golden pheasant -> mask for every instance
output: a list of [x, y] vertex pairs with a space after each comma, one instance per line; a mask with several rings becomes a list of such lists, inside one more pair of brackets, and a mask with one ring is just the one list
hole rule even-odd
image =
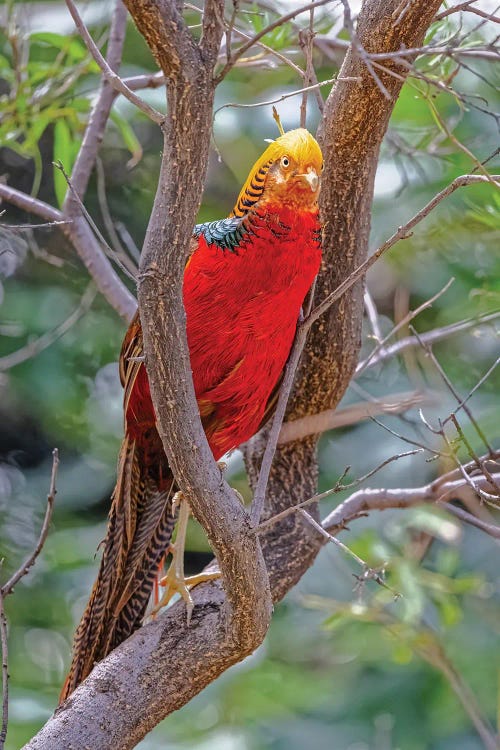
[[[203, 426], [216, 461], [254, 435], [269, 417], [294, 337], [302, 303], [319, 269], [321, 259], [320, 228], [317, 203], [323, 158], [315, 138], [303, 128], [284, 133], [270, 144], [252, 168], [229, 217], [195, 226], [191, 254], [185, 269], [183, 291], [193, 381]], [[169, 548], [175, 519], [171, 509], [175, 483], [157, 430], [146, 370], [142, 360], [142, 332], [137, 314], [126, 333], [120, 357], [120, 373], [124, 391], [125, 435], [119, 457], [118, 473], [99, 573], [75, 636], [72, 666], [61, 695], [63, 701], [89, 673], [95, 664], [140, 626], [144, 618], [160, 563]]]

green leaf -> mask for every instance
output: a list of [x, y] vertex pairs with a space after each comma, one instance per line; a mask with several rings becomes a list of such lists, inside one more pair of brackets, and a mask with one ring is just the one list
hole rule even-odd
[[[55, 162], [60, 161], [64, 167], [68, 175], [70, 175], [74, 160], [73, 155], [74, 151], [72, 147], [71, 132], [65, 120], [63, 119], [58, 119], [55, 124], [54, 129], [54, 147], [53, 154]], [[67, 191], [67, 185], [66, 180], [61, 170], [54, 166], [54, 187], [59, 207], [62, 207]]]
[[125, 145], [131, 153], [132, 157], [126, 165], [130, 168], [134, 167], [141, 159], [143, 154], [143, 150], [141, 145], [131, 126], [127, 120], [114, 109], [111, 113], [111, 118], [117, 127]]
[[86, 48], [79, 38], [60, 34], [52, 32], [35, 32], [29, 36], [32, 42], [54, 47], [62, 51], [66, 52], [72, 62], [81, 62], [88, 54]]

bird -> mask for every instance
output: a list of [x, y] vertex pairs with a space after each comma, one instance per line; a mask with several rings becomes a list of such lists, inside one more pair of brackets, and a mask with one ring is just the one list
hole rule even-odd
[[[186, 314], [186, 328], [194, 388], [202, 424], [215, 461], [251, 438], [271, 417], [305, 298], [321, 266], [321, 228], [318, 205], [323, 158], [319, 144], [308, 130], [301, 128], [284, 131], [279, 120], [280, 136], [272, 140], [252, 168], [228, 217], [195, 225], [183, 281], [183, 298]], [[145, 618], [159, 568], [166, 554], [174, 550], [174, 558], [164, 583], [171, 593], [177, 589], [189, 603], [188, 588], [215, 574], [183, 580], [183, 547], [178, 529], [174, 548], [170, 542], [176, 521], [175, 507], [179, 496], [158, 431], [144, 359], [141, 323], [137, 313], [126, 332], [120, 355], [119, 370], [124, 392], [124, 436], [118, 459], [117, 476], [98, 575], [74, 637], [72, 663], [59, 699], [62, 703], [106, 655], [140, 627]], [[179, 515], [185, 530], [189, 511], [181, 501]]]

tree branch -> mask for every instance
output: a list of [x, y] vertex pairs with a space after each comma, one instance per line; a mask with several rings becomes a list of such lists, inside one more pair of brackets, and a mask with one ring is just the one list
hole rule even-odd
[[[419, 334], [421, 341], [430, 345], [437, 343], [457, 334], [464, 332], [473, 328], [491, 323], [500, 318], [500, 310], [482, 315], [481, 315]], [[407, 336], [394, 343], [380, 351], [370, 359], [369, 364], [366, 359], [359, 363], [356, 369], [356, 375], [367, 367], [372, 367], [380, 362], [387, 360], [399, 354], [409, 348], [421, 345], [416, 336]]]
[[[373, 510], [404, 509], [425, 503], [437, 503], [443, 506], [446, 510], [467, 523], [472, 524], [494, 538], [500, 539], [500, 527], [485, 522], [450, 504], [449, 500], [461, 500], [471, 491], [467, 482], [462, 479], [447, 479], [447, 474], [430, 483], [421, 487], [406, 489], [363, 489], [353, 494], [331, 512], [322, 523], [323, 528], [330, 533], [337, 533], [354, 520], [367, 515]], [[488, 482], [487, 476], [474, 477], [479, 487], [487, 486]], [[500, 480], [500, 472], [495, 476]]]
[[408, 222], [402, 226], [357, 268], [325, 299], [314, 309], [304, 324], [310, 325], [314, 322], [336, 301], [346, 293], [358, 280], [364, 276], [369, 268], [386, 252], [402, 239], [407, 239], [412, 236], [412, 229], [421, 221], [428, 216], [435, 207], [445, 198], [461, 187], [481, 183], [492, 183], [500, 188], [500, 175], [485, 176], [481, 175], [463, 175], [456, 178], [445, 188], [437, 194], [418, 212]]
[[83, 217], [75, 219], [70, 223], [66, 222], [62, 213], [48, 204], [0, 182], [0, 198], [25, 211], [37, 215], [46, 220], [60, 223], [60, 228], [72, 244], [95, 282], [98, 289], [112, 306], [126, 321], [130, 321], [137, 308], [137, 304], [134, 297], [116, 274], [111, 264], [105, 256], [92, 232]]
[[[102, 141], [113, 103], [116, 97], [115, 90], [107, 79], [103, 77], [97, 98], [92, 108], [82, 142], [72, 172], [72, 181], [75, 192], [83, 200], [90, 176], [92, 172], [100, 145]], [[127, 19], [127, 12], [121, 0], [116, 0], [115, 9], [112, 17], [107, 58], [107, 65], [112, 72], [117, 70], [121, 62]], [[78, 217], [79, 212], [74, 198], [69, 190], [63, 208], [63, 213], [70, 218]], [[69, 4], [70, 13], [73, 9], [77, 18], [81, 21], [74, 4]]]
[[[109, 64], [104, 58], [92, 38], [79, 13], [73, 0], [66, 0], [67, 7], [83, 40], [93, 58], [100, 68], [106, 81], [110, 84], [115, 91], [122, 94], [133, 104], [156, 124], [162, 125], [165, 119], [164, 115], [156, 110], [135, 94], [115, 72], [111, 60]], [[119, 9], [114, 18], [117, 25], [126, 23], [126, 11], [119, 0]], [[106, 114], [104, 98], [100, 97], [97, 104], [101, 111], [101, 116]], [[113, 99], [110, 99], [108, 112], [104, 121], [105, 125]], [[117, 66], [121, 58], [121, 51], [115, 64]], [[123, 43], [123, 33], [120, 45]], [[110, 95], [106, 95], [107, 100]]]
[[53, 458], [50, 483], [47, 498], [47, 506], [39, 537], [33, 551], [19, 569], [11, 576], [7, 582], [0, 587], [0, 645], [2, 657], [2, 721], [0, 733], [0, 750], [3, 750], [7, 734], [8, 724], [8, 706], [9, 696], [8, 683], [9, 679], [8, 668], [8, 641], [7, 622], [4, 609], [4, 601], [6, 596], [13, 593], [14, 588], [24, 576], [28, 574], [34, 564], [46, 541], [50, 525], [56, 493], [56, 482], [59, 464], [59, 454], [56, 447], [52, 453]]
[[309, 415], [283, 424], [279, 433], [278, 445], [302, 439], [311, 435], [321, 434], [326, 431], [355, 424], [359, 422], [381, 414], [398, 414], [422, 405], [431, 403], [435, 401], [435, 396], [431, 393], [410, 392], [412, 393], [397, 393], [369, 401], [364, 401], [350, 405], [342, 409], [330, 409], [314, 415]]

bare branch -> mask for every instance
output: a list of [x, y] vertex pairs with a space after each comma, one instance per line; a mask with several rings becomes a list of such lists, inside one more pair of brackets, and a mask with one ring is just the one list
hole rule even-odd
[[48, 204], [0, 182], [0, 197], [15, 206], [49, 221], [60, 223], [61, 229], [73, 245], [95, 282], [98, 289], [108, 301], [113, 308], [128, 321], [132, 318], [137, 306], [136, 300], [116, 274], [111, 265], [104, 255], [90, 229], [83, 218], [75, 219], [70, 224], [66, 222], [62, 213]]
[[412, 234], [411, 230], [421, 221], [428, 216], [433, 209], [445, 198], [461, 187], [481, 183], [488, 183], [492, 181], [500, 188], [500, 175], [494, 175], [487, 177], [480, 175], [463, 175], [456, 178], [445, 188], [441, 191], [405, 224], [399, 227], [397, 231], [376, 250], [368, 259], [349, 275], [345, 281], [314, 309], [303, 325], [311, 326], [329, 307], [351, 288], [384, 253], [400, 240], [409, 238]]
[[[460, 500], [463, 492], [469, 492], [467, 483], [463, 480], [447, 480], [447, 474], [422, 487], [407, 489], [363, 489], [353, 494], [331, 512], [324, 520], [322, 525], [325, 530], [331, 533], [335, 533], [343, 529], [352, 521], [367, 514], [374, 510], [382, 511], [388, 509], [407, 508], [424, 503], [438, 503], [448, 510], [448, 504], [445, 500], [453, 499]], [[479, 528], [495, 538], [500, 539], [500, 527], [484, 523], [474, 518], [480, 524]], [[485, 486], [487, 479], [483, 476], [476, 479], [478, 486]], [[460, 518], [468, 523], [472, 523], [471, 519], [465, 517], [463, 511]], [[454, 515], [459, 515], [453, 511]]]
[[[360, 576], [356, 576], [359, 585], [369, 580], [373, 580], [382, 587], [392, 591], [389, 586], [385, 583], [384, 579], [380, 572], [371, 567], [361, 558], [346, 545], [335, 537], [327, 532], [320, 523], [319, 523], [305, 510], [301, 508], [300, 513], [304, 517], [323, 538], [326, 542], [330, 542], [339, 548], [344, 552], [351, 557], [362, 567], [363, 571]], [[395, 592], [393, 592], [397, 599], [400, 595]]]
[[2, 657], [2, 721], [0, 735], [0, 750], [4, 749], [7, 734], [8, 726], [9, 698], [9, 690], [8, 683], [9, 679], [8, 666], [8, 635], [7, 622], [4, 609], [4, 598], [0, 589], [0, 645]]
[[153, 74], [144, 74], [128, 77], [122, 79], [125, 84], [130, 90], [135, 91], [148, 88], [155, 89], [165, 85], [166, 81], [165, 75], [161, 71]]
[[53, 457], [51, 475], [49, 490], [47, 497], [47, 508], [38, 540], [33, 551], [19, 569], [10, 577], [6, 583], [1, 586], [1, 594], [4, 597], [12, 593], [14, 588], [17, 584], [29, 571], [34, 564], [43, 547], [47, 537], [50, 525], [56, 493], [57, 493], [56, 484], [59, 462], [59, 453], [57, 448], [54, 448], [52, 452]]
[[73, 0], [66, 0], [67, 6], [78, 30], [88, 49], [93, 58], [100, 68], [104, 77], [116, 91], [122, 94], [133, 104], [156, 124], [162, 126], [165, 120], [165, 115], [156, 110], [135, 94], [114, 71], [106, 61], [93, 40], [80, 15]]
[[240, 58], [254, 45], [261, 40], [264, 36], [285, 23], [295, 18], [296, 16], [318, 7], [326, 5], [331, 0], [317, 0], [299, 8], [281, 17], [264, 28], [260, 32], [250, 39], [237, 50], [226, 63], [222, 69], [217, 75], [215, 79], [216, 84], [220, 83], [227, 74]]
[[377, 309], [373, 298], [368, 288], [365, 288], [364, 297], [365, 310], [370, 323], [373, 335], [378, 344], [382, 339], [382, 335], [379, 323]]
[[335, 78], [327, 79], [276, 97], [272, 99], [259, 102], [247, 103], [228, 102], [214, 110], [214, 119], [220, 111], [226, 108], [252, 109], [257, 107], [268, 106], [276, 104], [298, 95], [317, 90], [323, 86], [334, 84], [339, 80], [345, 81], [347, 80], [356, 81], [359, 79], [353, 78], [344, 78], [340, 79], [337, 77]]
[[496, 539], [500, 539], [500, 527], [486, 522], [457, 506], [451, 504], [438, 501], [448, 512], [467, 524], [477, 528]]
[[263, 456], [257, 484], [254, 493], [250, 515], [252, 527], [256, 528], [259, 524], [264, 506], [266, 491], [273, 461], [285, 415], [288, 400], [293, 384], [296, 370], [307, 336], [307, 330], [299, 325], [291, 353], [288, 360], [276, 407]]
[[459, 412], [469, 400], [472, 396], [485, 382], [500, 363], [500, 357], [498, 357], [493, 363], [487, 371], [470, 391], [467, 395], [458, 405], [453, 411], [452, 414], [443, 422], [445, 423]]
[[[450, 337], [474, 328], [491, 323], [500, 318], [500, 310], [492, 313], [488, 313], [478, 317], [466, 319], [462, 321], [438, 328], [419, 334], [421, 340], [426, 344], [432, 345]], [[382, 361], [384, 361], [395, 356], [409, 348], [421, 345], [415, 336], [408, 336], [385, 348], [372, 358], [367, 367], [372, 367]], [[356, 374], [360, 371], [365, 369], [365, 359], [357, 367]]]
[[0, 734], [0, 750], [3, 750], [7, 734], [8, 724], [8, 683], [9, 679], [8, 668], [8, 653], [7, 622], [4, 609], [4, 598], [12, 593], [17, 584], [29, 571], [34, 564], [43, 547], [48, 534], [56, 493], [56, 483], [59, 460], [58, 448], [52, 451], [53, 459], [49, 491], [47, 497], [47, 508], [38, 540], [33, 551], [20, 568], [11, 576], [7, 582], [0, 587], [0, 643], [2, 655], [2, 724]]
[[463, 409], [477, 433], [491, 454], [493, 453], [492, 449], [483, 431], [478, 424], [476, 419], [467, 405], [463, 403], [459, 395], [454, 386], [435, 356], [430, 346], [424, 342], [414, 328], [410, 326], [410, 329], [419, 341], [426, 354], [431, 360], [449, 390], [456, 399]]
[[478, 2], [478, 0], [466, 0], [466, 2], [459, 3], [459, 4], [446, 9], [436, 15], [435, 20], [438, 21], [452, 14], [459, 12], [467, 11], [471, 12], [476, 13], [484, 17], [484, 11], [471, 7], [473, 4]]
[[51, 223], [56, 223], [60, 225], [66, 224], [67, 222], [61, 211], [38, 199], [17, 190], [0, 181], [0, 198], [25, 211], [34, 214]]
[[455, 280], [452, 277], [443, 288], [413, 311], [411, 311], [400, 320], [384, 338], [377, 343], [377, 345], [364, 361], [357, 366], [356, 371], [357, 377], [368, 367], [370, 363], [379, 353], [383, 351], [388, 340], [404, 327], [424, 310], [429, 308], [439, 298], [446, 293]]
[[[66, 224], [71, 222], [68, 220], [63, 220], [57, 221], [38, 223], [16, 224], [0, 223], [0, 227], [9, 232], [13, 232], [14, 233], [26, 231], [59, 227]], [[1, 215], [3, 215], [3, 211]]]
[[416, 391], [408, 393], [395, 393], [382, 398], [352, 404], [342, 409], [330, 409], [315, 415], [309, 415], [283, 424], [280, 431], [278, 445], [302, 439], [310, 435], [321, 434], [328, 430], [351, 425], [380, 414], [398, 414], [412, 409], [416, 406], [427, 404], [435, 401], [435, 394]]
[[422, 447], [418, 449], [396, 454], [382, 461], [374, 468], [362, 476], [347, 484], [343, 484], [343, 480], [349, 471], [351, 467], [346, 467], [342, 475], [333, 487], [321, 493], [318, 493], [311, 497], [287, 508], [279, 513], [267, 519], [252, 529], [253, 533], [259, 534], [265, 531], [278, 522], [304, 508], [316, 504], [320, 501], [337, 493], [357, 486], [373, 476], [386, 466], [398, 460], [421, 453]]
[[[103, 136], [112, 106], [116, 96], [116, 91], [105, 77], [101, 83], [97, 98], [92, 108], [81, 145], [72, 172], [72, 178], [75, 191], [80, 198], [84, 197], [88, 183]], [[118, 69], [121, 61], [123, 45], [126, 31], [127, 12], [121, 0], [117, 0], [112, 18], [107, 56], [107, 64], [110, 70], [114, 72]], [[74, 218], [77, 212], [73, 196], [67, 194], [63, 208], [63, 213], [70, 218]]]

